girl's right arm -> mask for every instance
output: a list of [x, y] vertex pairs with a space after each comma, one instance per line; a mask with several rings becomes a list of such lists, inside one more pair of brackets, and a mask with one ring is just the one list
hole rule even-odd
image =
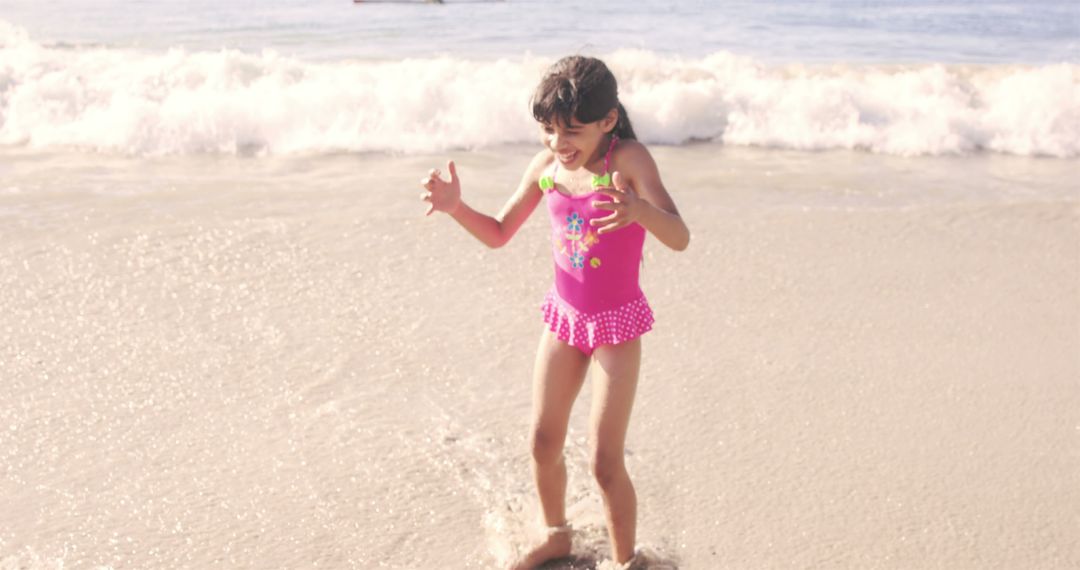
[[444, 211], [475, 237], [490, 248], [497, 248], [507, 243], [532, 213], [543, 195], [539, 185], [539, 178], [552, 159], [550, 151], [544, 150], [536, 155], [526, 170], [517, 189], [496, 217], [485, 215], [469, 207], [461, 198], [460, 184], [453, 161], [448, 162], [449, 181], [442, 180], [438, 170], [433, 170], [420, 182], [426, 191], [420, 197], [429, 203], [428, 216], [434, 211]]

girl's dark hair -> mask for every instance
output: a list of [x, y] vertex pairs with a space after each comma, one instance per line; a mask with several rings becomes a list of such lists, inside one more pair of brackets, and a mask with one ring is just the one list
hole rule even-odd
[[590, 123], [603, 119], [613, 108], [618, 110], [618, 120], [612, 132], [623, 139], [637, 139], [625, 109], [618, 99], [618, 89], [615, 77], [600, 59], [581, 56], [569, 56], [561, 59], [550, 67], [536, 89], [531, 101], [533, 117], [539, 122], [550, 125], [555, 118], [564, 125], [570, 125], [572, 117], [583, 123]]

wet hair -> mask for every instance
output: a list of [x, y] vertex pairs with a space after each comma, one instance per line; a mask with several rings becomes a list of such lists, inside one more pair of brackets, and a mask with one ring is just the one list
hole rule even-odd
[[561, 59], [550, 67], [537, 87], [531, 100], [532, 114], [537, 121], [543, 124], [551, 124], [557, 121], [565, 125], [571, 124], [572, 117], [583, 123], [590, 123], [603, 119], [613, 108], [618, 110], [618, 119], [611, 132], [623, 139], [637, 139], [630, 120], [623, 106], [618, 99], [618, 89], [615, 77], [600, 59], [581, 56], [569, 56]]

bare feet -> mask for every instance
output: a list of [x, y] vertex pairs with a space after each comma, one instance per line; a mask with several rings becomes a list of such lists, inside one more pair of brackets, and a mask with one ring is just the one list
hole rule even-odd
[[544, 541], [535, 546], [509, 566], [508, 570], [533, 570], [540, 565], [548, 561], [569, 556], [572, 544], [570, 532], [566, 531], [550, 533]]
[[615, 562], [617, 570], [641, 570], [645, 568], [644, 560], [639, 552], [635, 551], [632, 557], [626, 562], [620, 564]]

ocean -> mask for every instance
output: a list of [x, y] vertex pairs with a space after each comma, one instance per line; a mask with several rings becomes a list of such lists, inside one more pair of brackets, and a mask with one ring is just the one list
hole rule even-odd
[[6, 148], [100, 152], [130, 155], [279, 155], [346, 152], [429, 152], [531, 142], [536, 138], [526, 103], [539, 74], [558, 56], [577, 52], [604, 57], [621, 80], [621, 94], [645, 142], [674, 145], [711, 140], [731, 145], [807, 150], [852, 149], [899, 155], [955, 155], [987, 151], [1013, 155], [1073, 158], [1080, 154], [1077, 110], [1078, 14], [1074, 3], [896, 2], [697, 2], [590, 3], [587, 8], [549, 2], [424, 3], [272, 2], [60, 2], [41, 8], [37, 3], [4, 3], [0, 27], [4, 95], [0, 141]]
[[[424, 218], [418, 179], [455, 159], [470, 205], [497, 213], [539, 145], [527, 100], [545, 68], [564, 54], [601, 56], [618, 77], [621, 99], [695, 237], [687, 253], [674, 255], [649, 238], [642, 281], [659, 320], [649, 338], [626, 458], [640, 496], [639, 541], [652, 568], [1063, 568], [1080, 562], [1076, 538], [1080, 337], [1080, 5], [1074, 2], [883, 1], [453, 2], [55, 0], [48, 3], [0, 0], [0, 568], [493, 568], [526, 544], [537, 517], [528, 460], [529, 382], [551, 257], [543, 216], [534, 215], [508, 247], [489, 251], [444, 217]], [[587, 405], [578, 402], [566, 445], [576, 557], [558, 568], [610, 568], [599, 495], [588, 471]]]

